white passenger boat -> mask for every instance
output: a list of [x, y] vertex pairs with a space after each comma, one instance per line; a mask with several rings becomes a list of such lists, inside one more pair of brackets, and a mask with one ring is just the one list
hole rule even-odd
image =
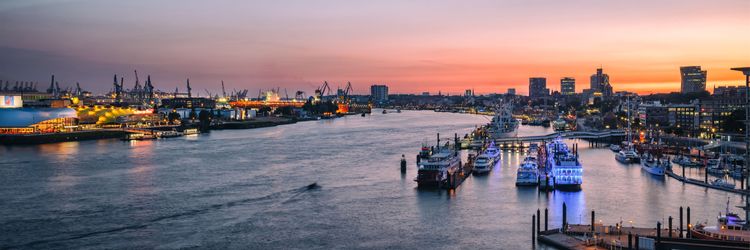
[[722, 179], [716, 179], [711, 182], [711, 185], [717, 187], [730, 189], [734, 189], [735, 188], [735, 184], [731, 183], [728, 183], [726, 180]]
[[534, 186], [538, 185], [539, 181], [539, 177], [538, 166], [535, 158], [526, 158], [528, 159], [521, 163], [517, 171], [516, 186]]
[[491, 142], [489, 146], [485, 149], [484, 153], [494, 161], [499, 161], [500, 159], [500, 150], [495, 146], [494, 142]]
[[626, 148], [628, 149], [623, 149], [619, 151], [619, 152], [615, 154], [615, 159], [620, 162], [623, 163], [628, 164], [633, 163], [637, 163], [641, 160], [640, 159], [637, 153], [631, 148]]
[[489, 156], [485, 153], [478, 155], [477, 157], [474, 161], [473, 166], [473, 173], [476, 174], [485, 174], [489, 173], [494, 165], [495, 161], [496, 160]]

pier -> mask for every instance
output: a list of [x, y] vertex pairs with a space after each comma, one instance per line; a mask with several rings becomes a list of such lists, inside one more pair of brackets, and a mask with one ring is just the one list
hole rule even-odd
[[[724, 191], [744, 195], [750, 195], [750, 190], [744, 189], [735, 189], [716, 186], [706, 182], [708, 180], [702, 181], [693, 179], [680, 176], [676, 174], [672, 171], [668, 169], [665, 172], [668, 176], [684, 183], [686, 183], [700, 186]], [[741, 183], [745, 183], [742, 180]]]
[[656, 222], [655, 228], [633, 227], [626, 227], [619, 223], [614, 226], [596, 222], [595, 211], [591, 210], [591, 224], [576, 224], [572, 225], [567, 223], [567, 207], [563, 202], [561, 228], [548, 229], [548, 209], [544, 210], [544, 229], [541, 228], [542, 220], [540, 210], [532, 215], [532, 245], [537, 245], [536, 241], [561, 249], [579, 250], [598, 249], [710, 249], [750, 249], [750, 242], [742, 241], [700, 239], [691, 237], [690, 228], [690, 207], [687, 208], [687, 221], [683, 221], [683, 211], [681, 206], [678, 225], [673, 225], [676, 219], [670, 216], [667, 223], [663, 225], [661, 222]]

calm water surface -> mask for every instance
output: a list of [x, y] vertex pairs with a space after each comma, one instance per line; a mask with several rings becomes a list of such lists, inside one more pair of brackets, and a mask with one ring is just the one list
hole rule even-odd
[[[562, 202], [568, 205], [570, 223], [587, 222], [592, 208], [606, 225], [621, 221], [638, 226], [655, 226], [656, 221], [678, 216], [679, 206], [691, 206], [693, 220], [710, 221], [724, 208], [728, 196], [734, 206], [743, 203], [740, 196], [684, 184], [675, 180], [651, 178], [636, 165], [620, 165], [607, 148], [588, 148], [588, 142], [579, 141], [580, 153], [585, 170], [583, 191], [538, 193], [535, 188], [515, 188], [514, 183], [517, 166], [522, 157], [522, 153], [506, 151], [500, 164], [487, 176], [471, 177], [454, 192], [416, 190], [414, 157], [423, 142], [434, 142], [435, 133], [450, 137], [467, 133], [476, 125], [486, 123], [488, 119], [481, 116], [421, 111], [384, 114], [376, 113], [368, 117], [352, 116], [334, 120], [315, 121], [262, 129], [217, 131], [197, 136], [151, 141], [129, 142], [105, 140], [0, 148], [0, 248], [275, 248], [448, 248], [531, 249], [531, 215], [538, 209], [550, 208], [550, 227], [560, 226]], [[522, 126], [519, 135], [545, 134], [551, 132], [544, 128]], [[404, 176], [399, 171], [400, 154], [406, 154], [410, 165]], [[307, 189], [311, 183], [318, 183], [319, 188]], [[691, 174], [701, 177], [701, 173], [694, 170]]]

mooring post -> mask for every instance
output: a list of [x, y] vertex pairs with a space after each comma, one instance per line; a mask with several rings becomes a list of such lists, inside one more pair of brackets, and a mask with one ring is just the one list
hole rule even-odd
[[632, 236], [633, 236], [631, 232], [629, 230], [628, 235], [628, 249], [630, 250], [634, 249], [633, 248]]
[[537, 209], [536, 218], [537, 218], [536, 223], [536, 227], [537, 231], [535, 232], [539, 233], [541, 230], [540, 224], [541, 218], [540, 213], [540, 209]]
[[536, 224], [536, 220], [535, 215], [532, 215], [532, 245], [535, 245], [536, 237], [535, 232], [536, 234], [536, 227], [535, 229]]
[[657, 244], [660, 243], [661, 239], [661, 222], [657, 222], [657, 227], [656, 238], [656, 242]]
[[687, 238], [691, 238], [691, 233], [690, 231], [692, 226], [690, 220], [690, 208], [688, 205], [687, 210], [686, 219], [687, 225], [687, 229], [686, 236]]
[[708, 176], [707, 169], [704, 169], [704, 181], [707, 185], [708, 183]]
[[593, 209], [591, 212], [591, 230], [593, 234], [595, 231], [595, 212]]
[[668, 233], [668, 237], [671, 238], [673, 237], [672, 232], [672, 225], [673, 219], [670, 215], [668, 219], [669, 220], [669, 224], [668, 226], [669, 230]]
[[639, 249], [639, 236], [637, 233], [634, 237], [634, 249]]
[[564, 232], [566, 231], [567, 221], [567, 207], [565, 202], [563, 202], [562, 221], [562, 231]]
[[679, 215], [680, 215], [679, 222], [679, 235], [678, 233], [679, 238], [683, 238], [683, 208], [684, 207], [680, 206]]
[[544, 216], [545, 220], [544, 227], [544, 231], [547, 231], [548, 229], [548, 208], [545, 208], [545, 212]]

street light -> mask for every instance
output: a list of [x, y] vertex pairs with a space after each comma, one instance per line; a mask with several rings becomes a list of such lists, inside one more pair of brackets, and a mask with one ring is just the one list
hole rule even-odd
[[[746, 113], [745, 122], [745, 134], [746, 150], [745, 154], [746, 158], [745, 161], [744, 172], [747, 172], [748, 168], [748, 164], [750, 164], [750, 140], [749, 136], [750, 128], [750, 81], [750, 67], [738, 67], [736, 68], [731, 68], [731, 70], [738, 71], [742, 72], [746, 79], [745, 86], [746, 84], [745, 95], [745, 109]], [[750, 199], [745, 199], [745, 208], [746, 218], [750, 218]], [[746, 177], [746, 184], [745, 186], [747, 190], [750, 190], [750, 178]]]

